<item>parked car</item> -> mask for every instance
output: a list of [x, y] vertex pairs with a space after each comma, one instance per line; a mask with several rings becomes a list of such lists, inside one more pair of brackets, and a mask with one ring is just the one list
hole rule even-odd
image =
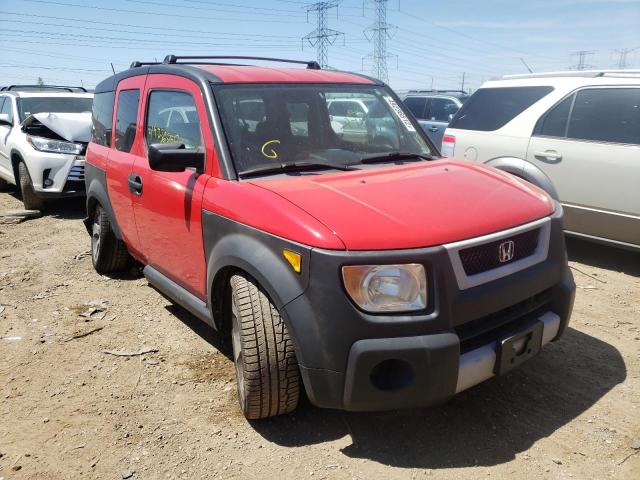
[[565, 228], [569, 234], [626, 248], [640, 249], [640, 71], [621, 71], [573, 72], [507, 76], [500, 80], [487, 82], [465, 103], [446, 131], [442, 150], [444, 154], [465, 160], [489, 164], [518, 176], [544, 189], [561, 202], [565, 211]]
[[441, 147], [443, 134], [449, 122], [468, 98], [469, 94], [464, 91], [446, 90], [411, 90], [407, 93], [401, 95], [406, 106], [413, 114], [421, 126], [435, 145], [439, 148]]
[[[102, 81], [95, 89], [92, 138], [86, 155], [87, 229], [91, 236], [92, 261], [97, 272], [108, 273], [127, 268], [132, 257], [144, 266], [143, 272], [152, 286], [231, 339], [240, 404], [246, 418], [257, 419], [289, 412], [296, 408], [302, 389], [316, 406], [352, 410], [380, 410], [431, 405], [514, 367], [537, 354], [543, 345], [560, 337], [569, 322], [575, 287], [567, 262], [562, 229], [562, 208], [543, 191], [489, 167], [439, 159], [436, 150], [394, 93], [381, 82], [352, 73], [320, 70], [314, 61], [306, 68], [273, 68], [214, 64], [220, 57], [167, 57], [162, 64], [134, 62], [132, 68]], [[356, 99], [365, 104], [373, 119], [365, 136], [345, 139], [334, 128], [327, 103], [338, 98]], [[190, 112], [178, 126], [159, 118], [166, 110]]]
[[26, 209], [42, 209], [46, 200], [63, 197], [84, 195], [84, 155], [91, 131], [92, 95], [81, 87], [38, 85], [14, 85], [0, 89], [0, 190], [10, 184], [17, 184]]

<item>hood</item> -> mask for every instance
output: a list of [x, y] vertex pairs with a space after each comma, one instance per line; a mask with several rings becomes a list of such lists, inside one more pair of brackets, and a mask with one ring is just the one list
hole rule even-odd
[[333, 174], [313, 175], [253, 181], [254, 185], [270, 190], [298, 206], [324, 224], [338, 236], [349, 250], [372, 250], [418, 248], [443, 244], [475, 237], [521, 225], [551, 214], [554, 209], [553, 201], [545, 192], [510, 175], [487, 166], [446, 160], [432, 162]]
[[70, 142], [83, 142], [87, 143], [90, 141], [92, 124], [92, 116], [91, 112], [73, 113], [40, 112], [29, 116], [23, 121], [23, 126], [28, 127], [37, 121], [64, 139]]

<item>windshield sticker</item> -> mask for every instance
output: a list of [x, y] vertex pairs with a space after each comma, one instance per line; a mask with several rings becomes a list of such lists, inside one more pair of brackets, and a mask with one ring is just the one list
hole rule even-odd
[[389, 105], [408, 131], [412, 132], [416, 132], [415, 128], [399, 106], [394, 100], [391, 96], [385, 96], [384, 99]]
[[269, 140], [263, 144], [261, 151], [263, 156], [270, 159], [277, 159], [278, 157], [278, 153], [272, 148], [267, 151], [265, 149], [270, 145], [279, 145], [281, 142], [278, 140]]

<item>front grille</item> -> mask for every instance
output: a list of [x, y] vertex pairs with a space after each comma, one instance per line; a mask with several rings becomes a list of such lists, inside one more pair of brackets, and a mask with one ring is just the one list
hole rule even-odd
[[84, 165], [73, 165], [69, 173], [68, 178], [69, 181], [84, 181], [85, 177], [84, 170], [85, 170]]
[[465, 353], [495, 341], [511, 332], [516, 331], [543, 313], [549, 310], [549, 306], [551, 299], [551, 290], [546, 290], [540, 293], [499, 311], [457, 326], [455, 330], [460, 339], [461, 353]]
[[[527, 257], [535, 253], [538, 244], [540, 232], [540, 228], [535, 229], [487, 243], [463, 249], [459, 251], [460, 259], [465, 272], [467, 276], [478, 274], [508, 264]], [[505, 261], [501, 261], [500, 246], [509, 241], [513, 241], [512, 258]]]

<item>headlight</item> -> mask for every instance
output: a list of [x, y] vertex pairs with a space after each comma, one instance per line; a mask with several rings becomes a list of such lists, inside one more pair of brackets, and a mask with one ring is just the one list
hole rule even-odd
[[84, 146], [81, 144], [72, 143], [72, 142], [61, 141], [28, 135], [27, 140], [36, 150], [45, 152], [67, 154], [74, 154], [78, 155], [82, 153]]
[[416, 264], [406, 264], [404, 265], [372, 265], [346, 266], [342, 267], [342, 274], [346, 290], [355, 303], [364, 310], [372, 312], [401, 312], [421, 310], [427, 306], [427, 280], [424, 265]]

